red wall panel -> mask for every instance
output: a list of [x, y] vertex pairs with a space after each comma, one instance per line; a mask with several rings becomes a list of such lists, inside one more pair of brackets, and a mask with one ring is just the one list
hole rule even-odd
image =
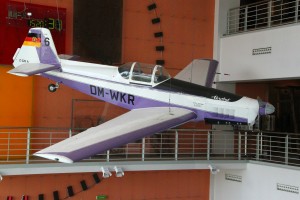
[[[60, 31], [53, 29], [51, 31], [58, 53], [65, 53], [66, 17], [66, 9], [59, 8], [57, 14], [57, 8], [55, 7], [45, 6], [28, 3], [11, 1], [5, 0], [4, 2], [2, 1], [0, 5], [0, 64], [12, 64], [12, 58], [17, 48], [21, 47], [29, 29], [30, 29], [29, 22], [30, 18], [19, 17], [15, 18], [13, 17], [9, 17], [9, 11], [12, 13], [22, 13], [23, 10], [30, 11], [32, 14], [31, 20], [35, 19], [41, 21], [47, 18], [55, 19], [59, 18], [62, 22], [62, 30]], [[31, 23], [32, 25], [36, 23]]]

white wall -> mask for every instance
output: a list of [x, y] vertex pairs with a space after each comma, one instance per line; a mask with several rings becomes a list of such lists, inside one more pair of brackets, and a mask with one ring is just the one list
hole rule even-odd
[[[218, 81], [243, 81], [266, 80], [283, 79], [300, 78], [300, 24], [293, 24], [295, 25], [282, 26], [275, 28], [235, 35], [221, 38], [220, 47], [220, 72], [230, 74], [229, 76], [220, 76]], [[270, 54], [252, 55], [252, 49], [271, 47], [272, 49]]]
[[[300, 194], [293, 193], [277, 190], [277, 183], [285, 184], [292, 186], [297, 186], [299, 189], [300, 183], [300, 169], [290, 169], [264, 165], [260, 164], [253, 163], [249, 163], [246, 170], [222, 170], [216, 175], [211, 175], [211, 181], [213, 181], [214, 193], [212, 196], [214, 196], [214, 200], [256, 200], [300, 200]], [[242, 182], [237, 182], [225, 180], [225, 174], [238, 175], [242, 177]]]
[[220, 37], [221, 37], [226, 33], [227, 17], [227, 13], [230, 8], [238, 7], [240, 4], [240, 0], [225, 0], [227, 1], [221, 0], [215, 0], [215, 11], [214, 30], [214, 50], [213, 54], [214, 59], [219, 60], [220, 44]]
[[[231, 8], [238, 7], [240, 4], [240, 0], [225, 0], [227, 1], [221, 0], [215, 0], [215, 10], [214, 31], [214, 41], [213, 58], [219, 61], [220, 61], [220, 38], [226, 33], [227, 15], [229, 9]], [[230, 92], [235, 93], [235, 84], [225, 84], [219, 83], [219, 77], [224, 75], [219, 75], [217, 74], [215, 77], [215, 81], [217, 84], [212, 86], [215, 88], [226, 91]], [[220, 63], [217, 71], [218, 72], [220, 71]]]
[[[214, 32], [214, 41], [213, 58], [220, 61], [220, 39], [226, 32], [227, 17], [227, 13], [230, 8], [238, 7], [240, 4], [240, 0], [215, 0], [215, 9]], [[227, 149], [231, 151], [225, 153], [233, 153], [234, 140], [234, 134], [232, 133], [231, 135], [227, 134], [218, 134], [213, 136], [212, 141], [212, 153], [218, 154], [223, 152], [219, 149]], [[219, 83], [219, 77], [223, 75], [216, 75], [215, 78], [216, 85], [213, 85], [214, 88], [228, 92], [235, 93], [235, 84], [227, 83]], [[213, 128], [217, 130], [233, 130], [233, 127], [229, 125], [213, 125]], [[219, 65], [217, 72], [221, 71], [220, 70], [220, 62]], [[224, 141], [226, 138], [228, 142], [224, 143]]]

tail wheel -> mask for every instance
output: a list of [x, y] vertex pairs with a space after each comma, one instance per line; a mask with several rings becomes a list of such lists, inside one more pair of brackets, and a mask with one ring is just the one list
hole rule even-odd
[[48, 90], [51, 92], [55, 92], [57, 90], [57, 86], [54, 84], [49, 84], [48, 86]]

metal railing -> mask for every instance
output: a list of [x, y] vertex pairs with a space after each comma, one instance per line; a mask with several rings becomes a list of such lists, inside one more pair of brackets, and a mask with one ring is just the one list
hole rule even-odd
[[[248, 132], [234, 131], [203, 130], [177, 129], [173, 129], [162, 133], [156, 134], [128, 144], [91, 157], [84, 160], [81, 162], [91, 162], [95, 161], [100, 162], [127, 161], [147, 161], [170, 160], [254, 160], [284, 164], [289, 165], [300, 166], [300, 135], [289, 133], [261, 132], [246, 131]], [[42, 149], [78, 133], [79, 132], [66, 129], [26, 128], [0, 128], [0, 164], [48, 163], [52, 161], [33, 156], [32, 154]]]
[[262, 2], [239, 7], [230, 9], [227, 14], [227, 28], [226, 33], [227, 35], [239, 33], [249, 31], [268, 28], [281, 25], [294, 23], [298, 23], [299, 14], [299, 0], [270, 0], [268, 1], [264, 1]]

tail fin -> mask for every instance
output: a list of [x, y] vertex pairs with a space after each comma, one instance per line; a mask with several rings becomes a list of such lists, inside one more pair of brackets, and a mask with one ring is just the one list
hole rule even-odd
[[218, 64], [218, 61], [209, 59], [195, 59], [180, 72], [174, 78], [179, 79], [184, 81], [189, 82], [208, 87], [212, 87], [213, 82]]
[[8, 73], [21, 76], [28, 76], [60, 68], [60, 60], [57, 53], [51, 34], [49, 30], [44, 28], [31, 28], [28, 33], [27, 37], [25, 39], [21, 48], [18, 48], [13, 58], [14, 62], [13, 63], [14, 69], [10, 70]]

